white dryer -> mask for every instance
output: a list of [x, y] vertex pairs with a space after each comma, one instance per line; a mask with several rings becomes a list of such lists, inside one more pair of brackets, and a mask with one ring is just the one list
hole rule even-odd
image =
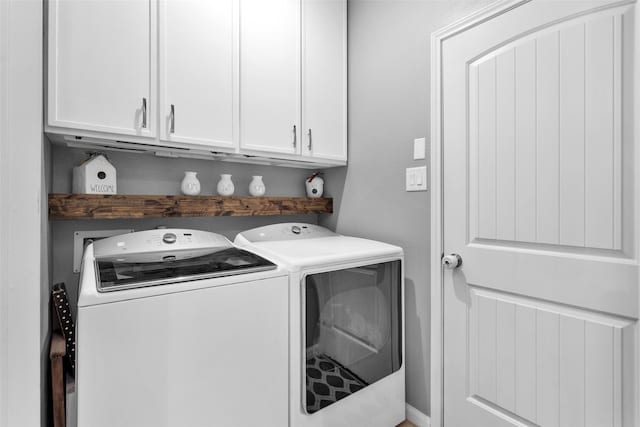
[[106, 427], [259, 426], [282, 427], [288, 423], [288, 273], [260, 256], [234, 247], [224, 236], [196, 230], [165, 229], [138, 232], [100, 240], [88, 246], [83, 257], [77, 320], [77, 418], [79, 427]]
[[403, 251], [400, 247], [365, 239], [343, 236], [316, 225], [296, 223], [284, 223], [248, 230], [236, 236], [234, 243], [275, 262], [290, 272], [290, 405], [290, 427], [388, 427], [397, 425], [405, 419], [404, 316], [403, 281]]

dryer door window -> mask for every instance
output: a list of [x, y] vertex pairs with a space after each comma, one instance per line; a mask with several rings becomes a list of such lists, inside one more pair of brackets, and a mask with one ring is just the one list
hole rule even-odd
[[309, 275], [304, 279], [303, 294], [305, 327], [303, 333], [306, 379], [306, 393], [303, 397], [303, 406], [310, 415], [358, 391], [398, 370], [402, 363], [402, 328], [401, 260], [387, 262]]

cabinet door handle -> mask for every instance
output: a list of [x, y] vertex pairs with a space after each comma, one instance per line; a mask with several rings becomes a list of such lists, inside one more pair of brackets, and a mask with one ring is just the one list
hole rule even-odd
[[311, 151], [312, 147], [312, 128], [308, 129], [308, 150]]
[[293, 147], [295, 148], [297, 145], [297, 136], [296, 125], [293, 125]]
[[147, 128], [147, 100], [146, 98], [142, 98], [142, 123], [141, 127], [143, 128]]
[[175, 132], [175, 109], [174, 104], [171, 104], [170, 107], [170, 128], [169, 132], [172, 134], [176, 133]]

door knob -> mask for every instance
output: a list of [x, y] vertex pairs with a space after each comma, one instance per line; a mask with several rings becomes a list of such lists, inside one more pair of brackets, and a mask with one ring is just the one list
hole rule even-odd
[[460, 255], [455, 253], [454, 253], [447, 255], [443, 256], [442, 260], [442, 264], [446, 269], [450, 269], [452, 270], [457, 268], [462, 265], [462, 259]]

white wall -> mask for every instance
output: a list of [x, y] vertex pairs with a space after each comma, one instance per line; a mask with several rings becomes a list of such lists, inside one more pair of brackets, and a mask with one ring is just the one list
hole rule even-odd
[[42, 170], [43, 143], [42, 130], [42, 2], [38, 0], [1, 0], [0, 5], [0, 225], [0, 427], [28, 427], [41, 425], [41, 362], [44, 357], [43, 338], [41, 334], [41, 289], [43, 276], [40, 261], [41, 250]]
[[430, 321], [429, 266], [429, 200], [427, 192], [405, 193], [405, 168], [428, 164], [428, 160], [412, 161], [413, 138], [429, 136], [430, 33], [488, 4], [489, 0], [349, 0], [349, 167], [325, 171], [328, 195], [334, 196], [336, 214], [320, 219], [320, 223], [343, 233], [386, 241], [404, 247], [406, 259], [406, 336], [407, 402], [422, 412], [429, 414]]

